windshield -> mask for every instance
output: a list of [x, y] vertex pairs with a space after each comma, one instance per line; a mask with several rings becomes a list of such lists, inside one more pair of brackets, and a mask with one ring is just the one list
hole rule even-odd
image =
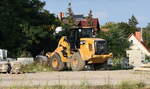
[[107, 42], [105, 41], [95, 41], [95, 50], [96, 50], [95, 54], [106, 54], [108, 50], [107, 49]]
[[81, 39], [82, 38], [91, 38], [93, 35], [93, 29], [91, 28], [81, 28], [83, 29], [79, 29]]

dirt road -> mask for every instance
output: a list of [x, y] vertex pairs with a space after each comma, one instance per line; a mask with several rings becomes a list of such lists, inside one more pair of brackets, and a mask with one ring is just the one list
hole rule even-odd
[[0, 74], [0, 86], [22, 86], [26, 85], [30, 86], [35, 85], [80, 85], [84, 83], [84, 84], [95, 85], [112, 84], [117, 84], [123, 81], [142, 81], [148, 84], [150, 84], [150, 72], [137, 72], [130, 70], [118, 70], [116, 71], [86, 71], [74, 72], [70, 71], [60, 72], [46, 72], [34, 73], [16, 74]]

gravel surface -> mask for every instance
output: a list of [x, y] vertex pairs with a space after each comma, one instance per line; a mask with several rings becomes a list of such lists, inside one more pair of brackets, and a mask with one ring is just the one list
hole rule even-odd
[[84, 83], [84, 84], [95, 85], [113, 84], [117, 84], [122, 82], [123, 81], [141, 81], [149, 85], [150, 85], [150, 72], [135, 71], [131, 70], [115, 70], [111, 71], [79, 71], [74, 72], [70, 71], [56, 72], [42, 72], [34, 73], [16, 74], [0, 74], [0, 86], [25, 86], [42, 85], [40, 86], [49, 85], [80, 85]]

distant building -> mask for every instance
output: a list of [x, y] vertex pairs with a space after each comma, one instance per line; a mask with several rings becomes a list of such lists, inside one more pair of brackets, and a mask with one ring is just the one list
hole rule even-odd
[[[94, 31], [100, 30], [100, 26], [98, 18], [92, 18], [92, 21], [91, 19], [92, 23], [91, 21], [92, 25], [88, 23], [90, 22], [88, 21], [87, 17], [83, 17], [85, 16], [81, 14], [78, 15], [73, 15], [75, 25], [81, 28], [84, 28], [91, 27], [95, 30]], [[65, 18], [64, 13], [61, 12], [59, 15], [60, 20], [65, 24], [68, 24], [66, 17]]]
[[129, 50], [127, 50], [127, 55], [129, 58], [129, 64], [135, 67], [137, 67], [141, 65], [142, 63], [143, 65], [143, 62], [145, 59], [146, 54], [148, 56], [150, 56], [150, 51], [148, 47], [147, 47], [143, 41], [142, 37], [142, 33], [140, 29], [139, 31], [137, 31], [133, 34], [132, 34], [128, 37], [128, 41], [132, 44], [131, 45]]
[[76, 20], [80, 20], [84, 19], [84, 15], [80, 14], [82, 15], [73, 15], [73, 16]]
[[143, 43], [142, 35], [141, 31], [136, 31], [135, 33], [130, 35], [128, 39], [131, 44], [130, 50], [131, 49], [136, 49], [140, 51], [145, 54], [145, 55], [150, 56], [150, 49], [146, 46], [144, 42]]

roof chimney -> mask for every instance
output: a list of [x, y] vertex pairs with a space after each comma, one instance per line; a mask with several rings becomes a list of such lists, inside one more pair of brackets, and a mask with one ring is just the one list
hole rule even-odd
[[64, 16], [64, 14], [65, 13], [61, 12], [59, 14], [59, 19], [62, 20]]
[[142, 29], [140, 30], [135, 32], [134, 35], [136, 38], [136, 39], [140, 41], [140, 42], [143, 41], [142, 36]]

